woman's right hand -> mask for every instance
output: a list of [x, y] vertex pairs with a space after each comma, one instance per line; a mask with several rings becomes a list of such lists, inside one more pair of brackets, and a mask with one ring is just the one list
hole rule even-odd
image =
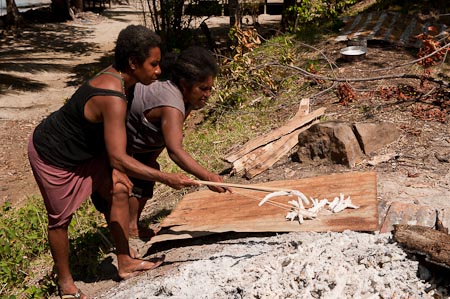
[[187, 176], [183, 174], [179, 173], [169, 173], [168, 175], [167, 173], [167, 178], [161, 183], [163, 183], [174, 189], [178, 190], [187, 187], [194, 186], [198, 186], [199, 184]]

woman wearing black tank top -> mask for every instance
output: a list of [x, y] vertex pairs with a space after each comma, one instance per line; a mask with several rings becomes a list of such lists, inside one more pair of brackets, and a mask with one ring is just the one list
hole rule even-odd
[[126, 151], [126, 128], [127, 98], [129, 92], [136, 83], [149, 84], [155, 81], [160, 72], [160, 38], [152, 31], [142, 26], [131, 25], [121, 31], [116, 42], [114, 65], [109, 67], [80, 87], [67, 103], [39, 124], [30, 139], [28, 153], [33, 172], [45, 202], [49, 221], [48, 230], [49, 242], [58, 277], [58, 284], [61, 298], [88, 298], [75, 285], [69, 267], [69, 245], [67, 229], [73, 213], [92, 192], [97, 191], [107, 200], [105, 213], [116, 247], [119, 277], [125, 279], [135, 275], [139, 272], [155, 268], [162, 263], [164, 258], [157, 258], [152, 261], [144, 261], [131, 256], [128, 242], [129, 208], [129, 197], [132, 185], [127, 175], [149, 181], [157, 181], [178, 189], [197, 184], [185, 175], [164, 173], [143, 164], [128, 155]]

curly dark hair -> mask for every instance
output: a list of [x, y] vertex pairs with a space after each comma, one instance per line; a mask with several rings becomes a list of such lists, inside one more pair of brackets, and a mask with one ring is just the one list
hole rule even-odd
[[168, 54], [167, 53], [160, 64], [164, 78], [169, 79], [179, 87], [180, 80], [184, 80], [190, 87], [195, 83], [204, 81], [207, 77], [211, 76], [215, 77], [219, 73], [219, 68], [216, 60], [211, 51], [198, 46], [191, 46], [180, 53], [178, 57], [173, 54]]
[[119, 71], [126, 71], [129, 66], [129, 59], [134, 60], [138, 65], [142, 65], [146, 58], [148, 58], [149, 50], [156, 47], [161, 47], [161, 38], [154, 32], [145, 26], [139, 25], [129, 25], [119, 33], [115, 48], [114, 67]]

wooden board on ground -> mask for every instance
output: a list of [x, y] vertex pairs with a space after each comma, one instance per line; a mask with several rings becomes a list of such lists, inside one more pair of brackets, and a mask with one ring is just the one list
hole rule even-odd
[[[332, 200], [342, 192], [346, 197], [350, 196], [353, 203], [361, 207], [357, 209], [347, 209], [339, 213], [319, 213], [319, 218], [312, 220], [307, 220], [302, 224], [285, 220], [287, 211], [269, 204], [257, 205], [268, 193], [254, 190], [233, 189], [233, 193], [220, 194], [207, 190], [198, 191], [187, 195], [180, 201], [170, 215], [162, 221], [160, 231], [148, 242], [151, 244], [163, 241], [198, 237], [216, 233], [229, 232], [283, 232], [312, 231], [316, 232], [352, 230], [357, 231], [374, 231], [378, 229], [376, 178], [376, 172], [354, 172], [292, 180], [275, 181], [257, 185], [300, 190], [308, 197]], [[287, 204], [293, 197], [284, 196], [271, 198], [272, 201]]]

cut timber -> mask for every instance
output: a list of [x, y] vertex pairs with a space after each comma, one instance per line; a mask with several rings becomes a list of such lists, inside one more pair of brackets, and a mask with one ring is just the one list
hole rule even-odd
[[[255, 149], [244, 155], [238, 159], [233, 162], [233, 173], [239, 173], [244, 170], [250, 168], [250, 165], [254, 165], [262, 161], [258, 158], [265, 153], [269, 152], [273, 147], [273, 146], [270, 142], [264, 146]], [[301, 99], [301, 101], [297, 112], [293, 119], [303, 116], [307, 115], [309, 112], [309, 104], [310, 102], [308, 98]]]
[[228, 162], [232, 163], [244, 155], [252, 151], [257, 148], [265, 145], [283, 136], [288, 134], [297, 129], [311, 122], [315, 119], [320, 117], [325, 113], [325, 108], [320, 108], [309, 114], [305, 115], [302, 114], [304, 110], [300, 104], [300, 108], [296, 115], [285, 125], [281, 127], [271, 131], [267, 134], [261, 136], [251, 140], [245, 144], [237, 150], [229, 154], [225, 159]]
[[418, 254], [425, 255], [428, 261], [450, 268], [450, 235], [433, 229], [428, 227], [409, 225], [395, 225], [394, 228], [393, 236], [396, 241], [408, 250]]
[[250, 179], [257, 175], [261, 173], [273, 165], [282, 157], [288, 153], [292, 148], [298, 144], [298, 134], [308, 129], [312, 125], [318, 123], [318, 120], [311, 123], [310, 125], [302, 127], [302, 128], [282, 137], [276, 141], [265, 146], [263, 150], [258, 157], [251, 162], [245, 165], [245, 174], [246, 178]]
[[235, 161], [233, 163], [233, 167], [232, 174], [239, 173], [245, 169], [247, 164], [248, 165], [252, 164], [256, 160], [265, 152], [267, 152], [268, 148], [272, 148], [272, 143], [270, 143], [262, 147], [260, 147], [246, 154]]
[[[319, 232], [352, 230], [357, 231], [374, 231], [378, 229], [377, 197], [376, 190], [376, 172], [361, 173], [354, 172], [292, 180], [275, 181], [256, 185], [277, 188], [298, 190], [309, 196], [320, 199], [327, 198], [331, 200], [342, 192], [345, 196], [350, 196], [353, 203], [361, 207], [357, 209], [347, 209], [339, 213], [319, 213], [318, 219], [307, 220], [302, 224], [285, 220], [287, 210], [268, 204], [259, 207], [258, 204], [267, 193], [253, 190], [241, 190], [230, 193], [216, 193], [209, 190], [203, 190], [186, 195], [177, 205], [170, 215], [163, 220], [160, 231], [148, 243], [155, 243], [170, 240], [198, 237], [216, 233], [231, 232], [280, 232], [313, 231]], [[271, 201], [285, 204], [294, 197], [282, 196], [271, 198]]]
[[234, 162], [233, 163], [233, 173], [238, 173], [245, 170], [247, 178], [251, 178], [265, 170], [271, 166], [283, 156], [289, 152], [294, 146], [298, 144], [298, 134], [308, 129], [312, 125], [319, 122], [315, 121], [310, 124], [287, 135], [283, 136], [279, 139], [264, 146], [256, 149], [251, 152], [246, 154]]

